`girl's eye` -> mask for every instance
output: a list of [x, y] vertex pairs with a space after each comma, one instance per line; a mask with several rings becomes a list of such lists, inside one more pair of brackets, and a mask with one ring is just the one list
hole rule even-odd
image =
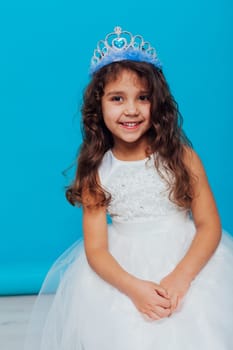
[[147, 102], [145, 101], [150, 101], [149, 96], [150, 95], [140, 95], [139, 98], [139, 100], [143, 101]]
[[118, 102], [122, 102], [123, 100], [122, 96], [112, 96], [111, 100], [114, 101]]

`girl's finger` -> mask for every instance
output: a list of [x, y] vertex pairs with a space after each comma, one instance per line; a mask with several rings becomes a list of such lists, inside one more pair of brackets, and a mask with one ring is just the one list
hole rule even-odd
[[156, 305], [157, 305], [164, 308], [171, 308], [171, 302], [170, 298], [168, 299], [165, 298], [158, 295], [157, 296], [156, 301]]
[[169, 297], [168, 292], [164, 288], [160, 286], [156, 286], [155, 290], [157, 293], [159, 295], [168, 299]]
[[171, 297], [171, 313], [173, 313], [177, 307], [178, 303], [178, 297], [179, 296], [175, 295]]
[[142, 312], [142, 316], [144, 320], [149, 321], [153, 321], [151, 319], [147, 314], [143, 313]]
[[146, 313], [150, 320], [159, 320], [160, 318], [160, 316], [154, 311], [149, 311]]
[[157, 304], [152, 311], [156, 313], [160, 318], [168, 317], [169, 316], [171, 311], [170, 308], [164, 309], [166, 308], [161, 307], [160, 308]]

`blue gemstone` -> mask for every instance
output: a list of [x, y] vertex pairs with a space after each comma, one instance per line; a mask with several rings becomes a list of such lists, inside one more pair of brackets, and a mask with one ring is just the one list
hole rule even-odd
[[143, 44], [142, 49], [144, 50], [148, 50], [150, 46], [149, 47], [149, 42], [148, 44], [147, 42]]
[[105, 47], [102, 48], [102, 53], [105, 54], [107, 53], [108, 49]]
[[147, 52], [148, 54], [153, 55], [155, 54], [155, 50], [153, 48], [149, 50], [147, 50]]
[[96, 50], [95, 55], [97, 58], [101, 58], [102, 56], [102, 55], [98, 50], [97, 52]]
[[125, 43], [126, 43], [124, 38], [117, 38], [113, 40], [113, 46], [118, 49], [122, 49], [125, 45]]

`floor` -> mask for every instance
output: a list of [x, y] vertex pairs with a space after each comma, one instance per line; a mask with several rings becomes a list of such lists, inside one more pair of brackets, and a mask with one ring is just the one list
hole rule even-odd
[[11, 297], [0, 297], [0, 350], [22, 350], [23, 348], [24, 338], [31, 310], [36, 296], [13, 296]]

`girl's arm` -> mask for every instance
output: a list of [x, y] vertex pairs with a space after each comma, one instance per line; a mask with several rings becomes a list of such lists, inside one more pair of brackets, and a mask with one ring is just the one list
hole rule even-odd
[[186, 150], [185, 163], [194, 176], [193, 188], [194, 190], [194, 198], [191, 207], [193, 218], [196, 228], [196, 233], [192, 243], [187, 253], [172, 272], [161, 281], [161, 285], [166, 288], [172, 300], [172, 312], [176, 307], [181, 299], [187, 291], [191, 282], [196, 276], [208, 261], [218, 246], [221, 236], [221, 227], [220, 220], [213, 195], [210, 188], [203, 166], [199, 158], [193, 150]]
[[103, 279], [125, 294], [129, 296], [139, 311], [145, 314], [152, 319], [156, 319], [168, 316], [170, 313], [170, 302], [163, 287], [155, 283], [148, 281], [144, 281], [139, 279], [125, 271], [108, 251], [107, 227], [106, 214], [106, 209], [102, 207], [97, 209], [91, 209], [84, 207], [83, 212], [83, 220], [84, 238], [85, 250], [88, 262], [92, 269]]

